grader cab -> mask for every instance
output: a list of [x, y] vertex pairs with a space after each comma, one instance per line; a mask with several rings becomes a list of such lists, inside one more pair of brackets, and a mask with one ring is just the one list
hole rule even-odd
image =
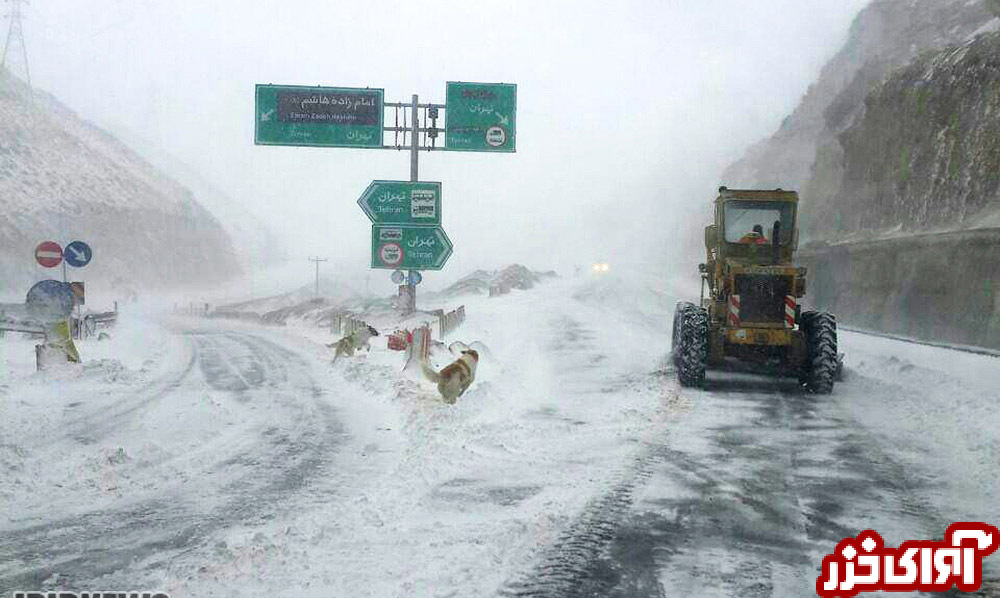
[[698, 266], [703, 276], [701, 305], [679, 301], [674, 316], [672, 357], [681, 385], [702, 386], [707, 368], [723, 366], [730, 359], [751, 362], [776, 375], [795, 375], [809, 391], [822, 394], [831, 393], [838, 366], [836, 318], [827, 312], [802, 311], [800, 303], [806, 292], [806, 269], [792, 263], [798, 240], [797, 219], [798, 195], [795, 191], [773, 190], [738, 190], [721, 187], [715, 202], [715, 221], [705, 229], [706, 262]]

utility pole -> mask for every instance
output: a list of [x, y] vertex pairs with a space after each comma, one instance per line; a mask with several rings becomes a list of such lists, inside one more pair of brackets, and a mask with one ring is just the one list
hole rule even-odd
[[308, 257], [309, 261], [315, 262], [315, 272], [316, 270], [315, 279], [315, 293], [318, 298], [319, 294], [319, 263], [328, 261], [328, 258]]
[[7, 68], [7, 62], [8, 54], [13, 44], [19, 45], [25, 73], [25, 80], [29, 87], [31, 86], [30, 77], [30, 73], [23, 32], [21, 8], [21, 4], [27, 4], [27, 0], [3, 0], [12, 7], [6, 15], [9, 21], [8, 30], [3, 50], [2, 58], [0, 56], [0, 66]]

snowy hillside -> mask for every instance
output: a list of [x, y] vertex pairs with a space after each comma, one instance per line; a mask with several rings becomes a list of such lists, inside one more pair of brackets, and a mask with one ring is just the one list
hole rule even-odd
[[128, 289], [156, 288], [175, 284], [192, 284], [223, 279], [239, 271], [230, 239], [217, 220], [197, 202], [189, 191], [148, 164], [112, 136], [82, 120], [52, 96], [28, 90], [20, 81], [0, 72], [0, 207], [4, 216], [0, 221], [0, 293], [8, 297], [22, 294], [30, 283], [53, 274], [36, 266], [31, 255], [37, 243], [48, 238], [64, 244], [77, 238], [93, 246], [95, 258], [83, 273], [85, 280]]
[[189, 164], [168, 153], [161, 147], [136, 133], [117, 126], [112, 129], [117, 136], [144, 159], [191, 191], [199, 203], [212, 213], [220, 222], [230, 237], [239, 258], [240, 264], [244, 266], [251, 262], [257, 267], [282, 263], [287, 257], [287, 250], [267, 225], [241, 202], [210, 182]]
[[817, 80], [808, 90], [796, 110], [788, 116], [773, 136], [748, 149], [744, 158], [731, 166], [723, 175], [723, 181], [731, 187], [777, 187], [803, 189], [812, 177], [815, 185], [822, 185], [824, 172], [813, 172], [814, 162], [836, 161], [837, 137], [863, 109], [864, 100], [870, 89], [892, 71], [907, 64], [922, 53], [961, 43], [996, 24], [990, 5], [981, 0], [875, 0], [859, 14], [851, 28], [847, 43], [822, 70]]
[[860, 233], [877, 234], [896, 231], [959, 230], [1000, 226], [1000, 121], [995, 117], [1000, 107], [1000, 95], [994, 91], [1000, 86], [1000, 33], [989, 33], [947, 50], [926, 55], [894, 73], [867, 95], [863, 114], [839, 137], [836, 156], [816, 165], [816, 172], [826, 175], [808, 187], [812, 204], [810, 229], [819, 235]]
[[1000, 347], [1000, 302], [993, 290], [1000, 284], [998, 228], [1000, 221], [1000, 188], [996, 174], [1000, 165], [996, 115], [1000, 72], [1000, 6], [993, 0], [875, 0], [857, 16], [844, 48], [826, 65], [799, 105], [772, 137], [756, 145], [722, 175], [728, 186], [796, 188], [802, 193], [800, 228], [803, 250], [798, 257], [810, 270], [810, 303], [837, 314], [845, 324], [929, 340]]

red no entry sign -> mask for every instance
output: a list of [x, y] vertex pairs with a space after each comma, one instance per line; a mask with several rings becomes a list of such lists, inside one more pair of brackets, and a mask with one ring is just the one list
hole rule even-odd
[[43, 267], [50, 268], [58, 266], [61, 262], [63, 258], [62, 248], [59, 244], [51, 241], [46, 241], [41, 243], [36, 247], [35, 254], [36, 261]]

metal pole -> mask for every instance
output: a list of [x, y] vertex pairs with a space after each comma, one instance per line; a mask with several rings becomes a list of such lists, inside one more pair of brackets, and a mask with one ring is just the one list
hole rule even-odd
[[[418, 182], [419, 130], [419, 115], [418, 95], [414, 93], [412, 97], [411, 148], [411, 170], [410, 177], [412, 182]], [[412, 300], [412, 304], [407, 306], [406, 312], [415, 311], [416, 299], [416, 286], [413, 282], [412, 272], [407, 278], [406, 283], [410, 290], [409, 296]]]
[[412, 109], [411, 138], [411, 152], [410, 179], [413, 183], [418, 181], [418, 147], [419, 136], [418, 101], [418, 94], [412, 96]]

